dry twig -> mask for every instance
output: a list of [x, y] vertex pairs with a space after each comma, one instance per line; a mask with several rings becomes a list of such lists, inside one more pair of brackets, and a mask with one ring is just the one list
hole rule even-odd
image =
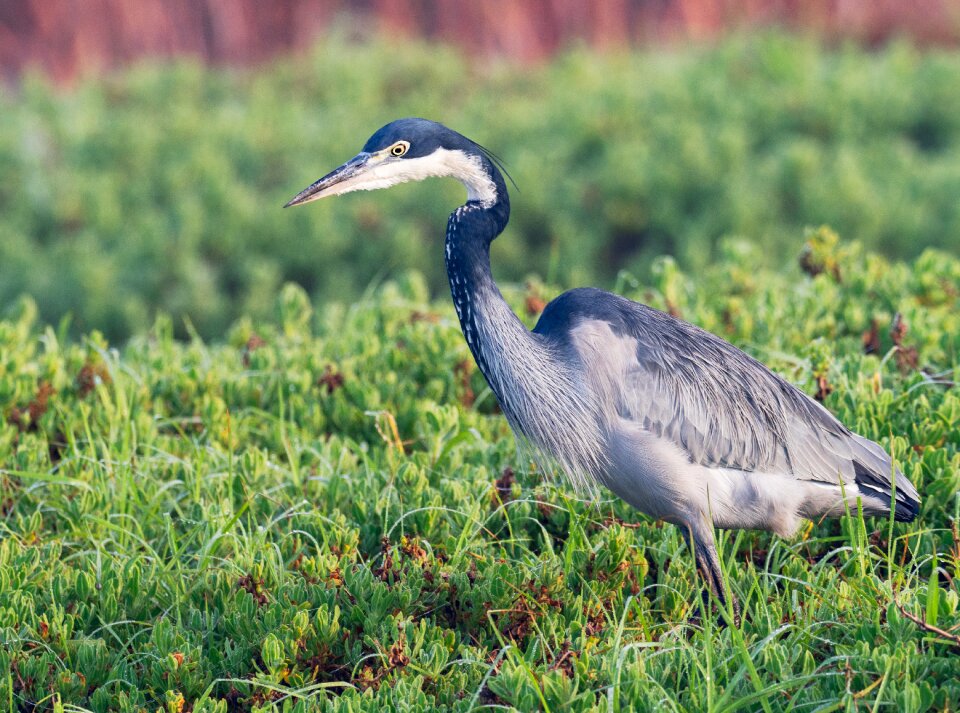
[[893, 599], [902, 615], [914, 623], [922, 630], [939, 636], [947, 642], [951, 643], [952, 647], [960, 651], [960, 634], [955, 634], [933, 625], [929, 624], [919, 617], [907, 611], [900, 602], [895, 594]]

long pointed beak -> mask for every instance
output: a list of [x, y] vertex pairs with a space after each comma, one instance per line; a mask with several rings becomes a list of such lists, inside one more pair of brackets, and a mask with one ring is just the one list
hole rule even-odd
[[362, 174], [370, 159], [371, 154], [362, 152], [339, 167], [318, 180], [300, 192], [284, 205], [285, 208], [304, 204], [324, 197], [349, 191], [353, 187], [356, 178]]

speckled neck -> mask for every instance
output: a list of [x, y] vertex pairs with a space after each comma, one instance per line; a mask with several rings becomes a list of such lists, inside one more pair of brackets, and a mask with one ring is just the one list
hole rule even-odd
[[590, 400], [577, 398], [583, 387], [571, 366], [542, 335], [530, 332], [510, 308], [494, 282], [490, 266], [489, 247], [494, 237], [503, 229], [506, 214], [498, 211], [497, 205], [487, 206], [471, 200], [450, 216], [445, 245], [446, 263], [453, 301], [465, 338], [479, 368], [488, 382], [512, 428], [541, 455], [544, 468], [553, 459], [579, 485], [588, 485], [591, 474], [601, 474], [603, 458], [599, 443], [589, 435], [599, 433], [598, 416], [590, 410]]
[[533, 338], [504, 300], [492, 276], [489, 252], [491, 242], [504, 228], [509, 209], [505, 215], [495, 205], [486, 207], [477, 201], [470, 201], [451, 214], [448, 222], [445, 245], [445, 259], [452, 299], [467, 343], [478, 365], [494, 392], [499, 402], [504, 406], [504, 388], [497, 378], [497, 370], [493, 362], [502, 352], [504, 334], [498, 333], [498, 329], [511, 333], [514, 338]]

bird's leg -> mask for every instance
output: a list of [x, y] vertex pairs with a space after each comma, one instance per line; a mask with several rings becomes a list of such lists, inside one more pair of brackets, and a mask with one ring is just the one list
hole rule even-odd
[[[694, 549], [697, 567], [708, 586], [710, 594], [716, 598], [725, 615], [727, 611], [728, 597], [724, 584], [723, 576], [715, 546], [711, 543], [703, 543], [699, 540], [695, 540]], [[729, 601], [732, 606], [733, 616], [733, 624], [738, 627], [741, 625], [741, 612], [739, 602], [732, 590], [729, 594]], [[722, 621], [726, 621], [725, 616]]]
[[[683, 527], [684, 534], [693, 552], [697, 568], [701, 576], [707, 585], [709, 591], [704, 590], [704, 606], [709, 606], [711, 595], [718, 601], [724, 615], [727, 611], [728, 596], [724, 585], [724, 581], [719, 559], [716, 549], [712, 530], [704, 527], [698, 528], [695, 534], [690, 527]], [[741, 612], [738, 599], [731, 590], [729, 597], [729, 601], [732, 606], [734, 626], [741, 626]], [[725, 615], [721, 622], [727, 623]]]

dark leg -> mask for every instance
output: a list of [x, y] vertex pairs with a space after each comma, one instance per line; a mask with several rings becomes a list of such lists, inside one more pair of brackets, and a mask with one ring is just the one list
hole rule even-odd
[[[698, 528], [695, 532], [686, 526], [683, 530], [694, 555], [697, 568], [710, 592], [704, 592], [704, 605], [708, 605], [711, 594], [716, 599], [725, 613], [727, 609], [728, 596], [725, 589], [723, 577], [712, 531], [704, 527]], [[732, 607], [735, 626], [739, 627], [741, 623], [741, 612], [739, 603], [735, 595], [731, 591], [729, 597]]]

